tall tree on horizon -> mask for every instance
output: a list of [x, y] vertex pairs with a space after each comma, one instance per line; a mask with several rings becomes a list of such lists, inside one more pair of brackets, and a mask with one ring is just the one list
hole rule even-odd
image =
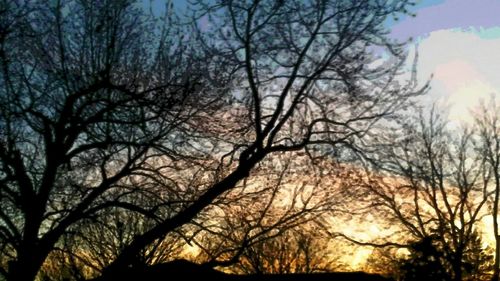
[[[399, 235], [387, 238], [392, 241], [399, 239], [396, 243], [378, 243], [382, 245], [398, 245], [407, 247], [411, 243], [422, 244], [432, 251], [439, 250], [440, 260], [433, 265], [442, 264], [441, 273], [446, 274], [450, 280], [459, 281], [472, 276], [487, 276], [489, 269], [485, 267], [477, 267], [481, 272], [469, 271], [470, 266], [477, 266], [471, 255], [471, 244], [481, 237], [478, 233], [480, 221], [488, 214], [486, 208], [491, 197], [490, 176], [488, 161], [479, 146], [482, 141], [475, 128], [466, 128], [462, 131], [450, 129], [442, 116], [432, 109], [428, 116], [422, 113], [402, 125], [400, 130], [387, 137], [388, 143], [380, 147], [374, 169], [368, 171], [365, 182], [359, 190], [366, 195], [363, 200], [364, 206], [382, 218], [382, 224], [390, 224], [399, 226]], [[426, 256], [422, 259], [437, 259], [437, 257]], [[407, 263], [411, 267], [412, 260]]]
[[500, 197], [500, 106], [496, 100], [492, 98], [487, 106], [485, 103], [480, 106], [479, 110], [475, 115], [475, 125], [479, 135], [478, 150], [484, 157], [487, 167], [485, 173], [488, 180], [488, 184], [492, 186], [491, 205], [491, 213], [493, 224], [493, 233], [495, 241], [495, 254], [494, 271], [492, 281], [498, 281], [500, 277], [500, 224], [499, 219]]

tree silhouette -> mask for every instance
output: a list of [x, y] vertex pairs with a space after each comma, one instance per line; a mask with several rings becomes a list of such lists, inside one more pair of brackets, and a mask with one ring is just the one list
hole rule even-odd
[[326, 272], [333, 272], [339, 268], [339, 263], [329, 251], [328, 246], [328, 242], [317, 229], [310, 228], [306, 225], [294, 229], [290, 229], [281, 235], [274, 238], [265, 240], [246, 248], [239, 263], [235, 267], [247, 274], [295, 274], [299, 273], [306, 274]]
[[[466, 129], [462, 132], [451, 131], [440, 116], [432, 110], [427, 119], [420, 113], [419, 121], [410, 121], [402, 126], [401, 132], [391, 136], [391, 144], [380, 148], [376, 164], [378, 169], [370, 171], [366, 182], [360, 191], [368, 193], [364, 206], [373, 211], [378, 210], [384, 224], [393, 223], [399, 226], [398, 237], [386, 237], [390, 240], [401, 239], [398, 243], [382, 242], [372, 244], [377, 246], [402, 244], [411, 237], [426, 250], [439, 250], [439, 258], [424, 252], [421, 262], [425, 263], [427, 259], [434, 259], [426, 266], [435, 267], [437, 278], [441, 278], [439, 266], [443, 267], [446, 272], [448, 280], [462, 280], [472, 274], [483, 275], [487, 273], [486, 269], [472, 273], [466, 268], [473, 267], [481, 268], [481, 264], [471, 264], [467, 251], [477, 238], [477, 229], [482, 218], [486, 216], [485, 208], [490, 196], [489, 179], [486, 162], [483, 155], [476, 148], [478, 138], [474, 130]], [[409, 261], [410, 265], [417, 261]], [[423, 277], [418, 275], [415, 280]], [[415, 249], [416, 253], [422, 250]], [[413, 268], [417, 271], [423, 270]]]
[[[426, 237], [418, 241], [412, 242], [409, 246], [410, 257], [400, 260], [399, 270], [402, 280], [420, 280], [424, 279], [429, 280], [454, 280], [454, 273], [447, 256], [447, 254], [443, 249], [441, 242], [437, 235]], [[474, 231], [470, 240], [464, 251], [462, 266], [462, 280], [489, 280], [489, 273], [492, 269], [493, 261], [493, 256], [485, 249], [483, 249], [482, 241], [479, 234]]]
[[[220, 1], [204, 3], [199, 1], [195, 15], [202, 19], [207, 19], [207, 23], [200, 27], [198, 34], [205, 46], [217, 49], [212, 54], [226, 63], [226, 67], [234, 71], [236, 81], [233, 85], [234, 98], [231, 111], [225, 113], [226, 120], [237, 120], [238, 126], [229, 129], [229, 133], [221, 134], [219, 121], [210, 128], [219, 139], [219, 148], [224, 155], [220, 159], [221, 170], [217, 170], [205, 192], [186, 208], [135, 239], [108, 268], [104, 275], [111, 276], [129, 263], [140, 249], [166, 233], [170, 232], [192, 220], [219, 196], [232, 189], [243, 179], [249, 176], [254, 168], [265, 158], [280, 151], [297, 151], [304, 150], [314, 157], [330, 154], [332, 150], [345, 153], [347, 158], [363, 151], [362, 141], [379, 121], [406, 106], [411, 98], [420, 93], [414, 91], [414, 79], [404, 86], [394, 80], [402, 61], [400, 46], [387, 40], [383, 24], [387, 17], [404, 11], [409, 1], [391, 3], [340, 1]], [[376, 67], [371, 52], [373, 45], [388, 49], [395, 60]]]
[[[1, 1], [0, 88], [0, 249], [2, 253], [1, 274], [10, 280], [33, 280], [47, 257], [67, 234], [71, 234], [80, 225], [97, 223], [114, 209], [122, 209], [139, 214], [154, 223], [125, 244], [103, 272], [103, 279], [109, 279], [135, 264], [141, 252], [153, 243], [189, 224], [219, 197], [232, 190], [244, 179], [255, 175], [254, 170], [263, 160], [281, 152], [303, 151], [313, 159], [335, 155], [344, 161], [351, 161], [363, 155], [366, 143], [376, 140], [375, 133], [380, 123], [388, 124], [420, 94], [412, 74], [407, 84], [398, 80], [405, 59], [401, 45], [388, 39], [384, 22], [389, 17], [404, 13], [412, 1], [381, 2], [368, 0], [358, 1], [200, 1], [190, 8], [195, 18], [191, 26], [176, 24], [182, 21], [169, 6], [163, 18], [149, 15], [139, 2], [128, 0], [90, 2], [75, 0], [17, 2]], [[377, 58], [374, 54], [382, 52], [390, 59]]]
[[409, 246], [410, 253], [410, 257], [402, 263], [400, 270], [402, 271], [402, 280], [407, 281], [425, 280], [442, 281], [451, 280], [451, 276], [449, 276], [445, 266], [443, 263], [444, 254], [440, 248], [436, 245], [431, 237], [426, 237], [421, 240], [413, 243]]
[[[1, 207], [0, 241], [2, 256], [2, 274], [10, 280], [33, 280], [44, 260], [66, 233], [71, 232], [74, 225], [83, 222], [91, 223], [106, 210], [112, 208], [130, 209], [150, 217], [166, 211], [162, 208], [136, 204], [136, 196], [147, 197], [150, 205], [163, 206], [166, 200], [165, 190], [153, 190], [152, 183], [167, 180], [160, 167], [161, 161], [182, 156], [188, 145], [181, 140], [186, 137], [189, 119], [196, 116], [202, 107], [205, 115], [220, 104], [216, 91], [207, 86], [202, 90], [196, 85], [201, 85], [208, 77], [205, 73], [208, 67], [194, 51], [188, 55], [184, 47], [188, 40], [172, 34], [176, 32], [169, 22], [153, 31], [149, 29], [155, 21], [130, 1], [53, 1], [49, 5], [44, 1], [2, 1], [2, 36], [0, 40], [1, 87], [0, 94], [0, 193]], [[186, 163], [197, 156], [190, 152], [188, 157], [183, 158]], [[173, 142], [173, 136], [180, 141]], [[202, 93], [210, 90], [210, 95]]]
[[[343, 182], [348, 180], [340, 164], [329, 161], [314, 164], [307, 156], [299, 156], [289, 153], [284, 153], [263, 161], [254, 171], [256, 175], [222, 196], [194, 220], [189, 228], [193, 234], [189, 239], [191, 243], [195, 243], [202, 251], [199, 261], [207, 265], [236, 268], [237, 272], [255, 273], [259, 271], [270, 272], [271, 268], [262, 269], [266, 259], [276, 259], [278, 244], [280, 249], [284, 250], [283, 255], [291, 255], [297, 252], [298, 258], [302, 259], [301, 251], [306, 251], [309, 256], [319, 262], [320, 253], [327, 253], [318, 249], [317, 253], [311, 253], [312, 244], [328, 241], [319, 238], [321, 233], [314, 229], [313, 222], [326, 219], [336, 214], [343, 204], [341, 200], [343, 191], [347, 186]], [[297, 269], [306, 264], [311, 268], [316, 268], [311, 261], [306, 262], [301, 260], [294, 265], [282, 256], [283, 267], [293, 265]], [[300, 236], [301, 241], [294, 241], [293, 235]], [[307, 168], [308, 172], [306, 175], [299, 171]], [[307, 241], [302, 250], [300, 244]]]
[[477, 146], [486, 163], [486, 169], [485, 173], [488, 180], [488, 186], [492, 187], [491, 193], [492, 193], [490, 205], [492, 219], [493, 221], [493, 232], [495, 240], [495, 256], [494, 273], [492, 279], [494, 281], [499, 280], [500, 272], [500, 230], [498, 218], [500, 203], [500, 123], [499, 106], [495, 99], [492, 98], [488, 105], [482, 104], [479, 108], [478, 112], [475, 113], [475, 121], [476, 129], [479, 139]]

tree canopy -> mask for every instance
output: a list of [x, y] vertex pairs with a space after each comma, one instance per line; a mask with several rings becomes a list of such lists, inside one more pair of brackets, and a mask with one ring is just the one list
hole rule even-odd
[[[294, 224], [309, 221], [320, 212], [329, 212], [342, 203], [333, 199], [319, 182], [327, 169], [338, 175], [346, 172], [346, 164], [365, 159], [388, 126], [395, 125], [427, 87], [418, 88], [413, 70], [406, 72], [404, 44], [391, 40], [385, 23], [389, 18], [408, 13], [412, 1], [353, 1], [301, 0], [277, 1], [241, 0], [193, 1], [182, 16], [171, 4], [160, 15], [146, 7], [143, 1], [122, 0], [96, 1], [62, 0], [49, 2], [1, 0], [0, 5], [0, 198], [0, 273], [9, 280], [34, 280], [49, 256], [63, 253], [81, 262], [90, 256], [103, 259], [87, 265], [98, 271], [83, 278], [111, 279], [126, 268], [168, 259], [170, 255], [161, 253], [170, 240], [169, 249], [177, 249], [179, 244], [199, 240], [199, 233], [224, 237], [228, 230], [210, 227], [212, 215], [251, 207], [250, 198], [258, 198], [260, 211], [239, 225], [243, 235], [234, 238], [231, 251], [206, 248], [214, 265], [236, 260], [263, 241], [282, 233], [291, 233]], [[284, 176], [308, 166], [311, 181], [291, 190]], [[287, 202], [279, 195], [284, 190], [291, 192], [293, 200]], [[276, 212], [276, 204], [292, 204]]]

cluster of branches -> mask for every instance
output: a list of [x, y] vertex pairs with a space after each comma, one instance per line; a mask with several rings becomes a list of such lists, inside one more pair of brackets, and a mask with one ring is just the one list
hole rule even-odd
[[[365, 245], [407, 247], [413, 254], [406, 264], [418, 265], [418, 261], [430, 260], [439, 265], [439, 274], [436, 280], [488, 280], [498, 280], [499, 261], [498, 210], [500, 142], [499, 112], [497, 103], [493, 100], [487, 105], [482, 105], [473, 115], [474, 121], [460, 129], [447, 123], [445, 119], [433, 110], [426, 116], [422, 113], [415, 118], [410, 118], [400, 126], [400, 130], [388, 135], [390, 141], [379, 147], [377, 154], [373, 156], [374, 163], [364, 177], [364, 184], [359, 185], [356, 194], [363, 206], [372, 212], [376, 211], [382, 225], [391, 225], [392, 231], [390, 237], [382, 237], [377, 241], [365, 241]], [[494, 256], [482, 244], [482, 238], [486, 235], [494, 237]], [[488, 221], [493, 221], [493, 228], [489, 229], [483, 224]], [[407, 267], [402, 271], [412, 272]], [[421, 268], [420, 271], [430, 271]]]
[[[114, 280], [123, 270], [145, 262], [168, 260], [170, 255], [158, 252], [164, 239], [173, 239], [170, 247], [177, 248], [177, 240], [191, 243], [200, 239], [197, 233], [218, 236], [228, 234], [212, 228], [207, 216], [236, 211], [230, 207], [238, 201], [250, 204], [248, 197], [259, 196], [261, 211], [240, 222], [244, 230], [238, 232], [239, 246], [228, 244], [229, 250], [210, 251], [210, 260], [214, 265], [241, 257], [247, 245], [256, 245], [261, 237], [275, 234], [277, 227], [284, 223], [295, 224], [307, 221], [317, 212], [330, 211], [332, 200], [321, 201], [314, 196], [316, 183], [290, 190], [295, 198], [277, 214], [271, 211], [272, 202], [283, 201], [284, 184], [254, 187], [266, 172], [265, 163], [280, 153], [304, 153], [314, 164], [323, 158], [344, 162], [362, 158], [369, 143], [376, 140], [377, 126], [390, 124], [424, 90], [416, 88], [413, 74], [406, 83], [400, 76], [405, 58], [401, 44], [389, 40], [384, 23], [388, 17], [406, 13], [412, 1], [353, 1], [301, 0], [279, 1], [239, 0], [197, 1], [185, 9], [191, 18], [178, 16], [172, 5], [148, 10], [143, 1], [123, 0], [86, 1], [80, 0], [32, 1], [0, 0], [0, 274], [9, 280], [33, 281], [50, 255], [74, 260], [73, 271], [84, 263], [96, 270], [101, 279]], [[98, 247], [99, 243], [113, 246], [105, 251]]]
[[[309, 157], [283, 153], [274, 157], [271, 161], [264, 161], [255, 171], [258, 181], [244, 182], [217, 200], [208, 211], [198, 216], [201, 220], [191, 229], [197, 233], [192, 240], [202, 252], [198, 257], [205, 265], [225, 267], [232, 271], [240, 273], [306, 273], [333, 270], [337, 257], [329, 259], [328, 240], [315, 224], [325, 218], [340, 214], [344, 209], [345, 204], [342, 200], [350, 185], [346, 169], [330, 161], [326, 163], [312, 163]], [[303, 174], [303, 169], [309, 170], [307, 175]]]

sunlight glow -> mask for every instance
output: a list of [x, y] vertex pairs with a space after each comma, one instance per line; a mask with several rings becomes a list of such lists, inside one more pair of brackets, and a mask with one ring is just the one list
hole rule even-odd
[[479, 80], [474, 80], [469, 83], [463, 85], [459, 87], [452, 93], [448, 99], [448, 102], [450, 107], [449, 116], [448, 116], [451, 121], [462, 122], [469, 124], [473, 122], [473, 117], [470, 112], [472, 110], [476, 108], [480, 105], [481, 101], [487, 102], [490, 96], [494, 93], [495, 89], [491, 86]]
[[493, 231], [492, 232], [493, 226], [493, 217], [490, 215], [486, 215], [488, 216], [483, 217], [481, 221], [482, 225], [482, 236], [484, 240], [484, 243], [488, 246], [494, 248], [495, 244], [495, 239]]
[[428, 95], [430, 102], [438, 102], [443, 110], [448, 109], [449, 118], [452, 123], [468, 123], [473, 120], [469, 112], [480, 104], [481, 99], [486, 101], [493, 95], [500, 95], [500, 80], [498, 79], [500, 55], [500, 38], [493, 36], [486, 37], [481, 36], [490, 29], [476, 29], [472, 28], [467, 30], [459, 29], [438, 30], [430, 33], [428, 37], [422, 38], [418, 41], [417, 49], [419, 53], [418, 74], [420, 81], [425, 81], [432, 76], [431, 89]]

